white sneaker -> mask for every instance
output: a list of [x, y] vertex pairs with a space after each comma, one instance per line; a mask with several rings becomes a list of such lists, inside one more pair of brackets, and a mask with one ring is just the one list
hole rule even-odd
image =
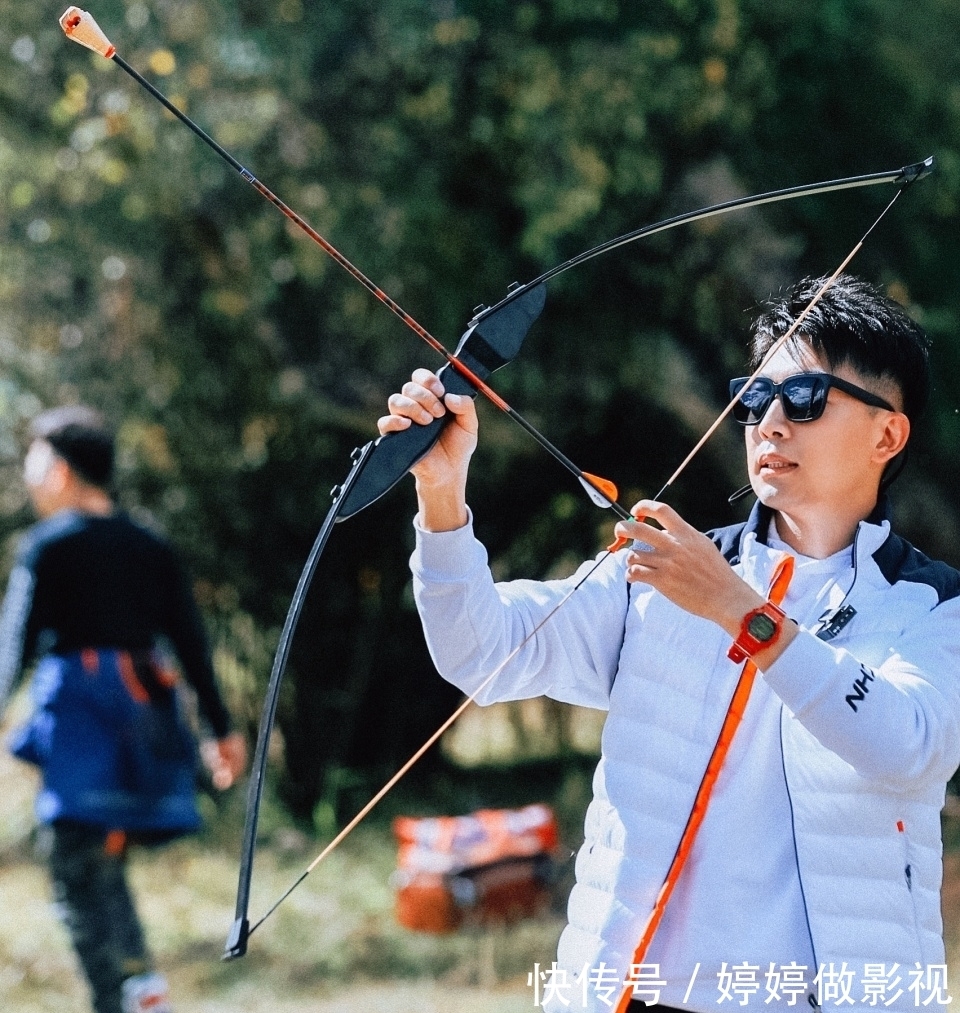
[[169, 998], [167, 981], [163, 975], [155, 972], [151, 972], [127, 978], [122, 984], [122, 1005], [123, 1013], [173, 1013]]

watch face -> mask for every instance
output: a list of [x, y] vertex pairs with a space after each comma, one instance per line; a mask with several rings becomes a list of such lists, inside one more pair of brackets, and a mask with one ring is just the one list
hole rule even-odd
[[774, 635], [777, 629], [777, 625], [774, 620], [764, 613], [761, 613], [752, 617], [747, 625], [747, 629], [750, 635], [758, 641], [763, 642], [769, 641]]

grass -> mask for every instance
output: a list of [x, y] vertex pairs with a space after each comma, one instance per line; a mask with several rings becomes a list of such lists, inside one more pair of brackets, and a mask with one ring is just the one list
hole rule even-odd
[[[219, 960], [232, 917], [237, 873], [237, 816], [244, 799], [235, 796], [222, 814], [211, 808], [205, 835], [158, 850], [136, 852], [131, 861], [131, 877], [152, 950], [167, 976], [178, 1013], [450, 1013], [516, 1013], [533, 1007], [525, 977], [535, 963], [550, 965], [563, 919], [556, 913], [497, 932], [474, 930], [443, 937], [414, 934], [398, 927], [393, 918], [390, 879], [396, 853], [386, 823], [363, 826], [311, 876], [252, 938], [246, 958], [225, 964]], [[31, 849], [33, 775], [5, 754], [0, 758], [0, 1010], [34, 1013], [87, 1009], [86, 989], [77, 973], [67, 938], [53, 911], [45, 868]], [[266, 813], [265, 825], [271, 826], [270, 845], [258, 852], [251, 912], [256, 919], [304, 869], [323, 843], [291, 828], [274, 812]], [[960, 812], [947, 811], [945, 839], [953, 849], [946, 857], [944, 900], [948, 944], [953, 966], [960, 969]]]
[[[475, 930], [442, 937], [416, 934], [400, 928], [393, 919], [390, 879], [396, 853], [387, 825], [362, 827], [309, 878], [252, 938], [246, 958], [224, 964], [219, 960], [233, 915], [238, 860], [237, 797], [228, 808], [223, 827], [214, 823], [204, 836], [153, 851], [137, 850], [131, 858], [131, 879], [156, 962], [168, 977], [178, 1013], [380, 1013], [430, 1013], [455, 1009], [464, 1013], [518, 1013], [533, 1004], [525, 979], [535, 962], [551, 961], [563, 920], [555, 914], [496, 932]], [[33, 772], [4, 755], [0, 756], [0, 989], [0, 1009], [34, 1013], [87, 1009], [86, 988], [78, 976], [66, 934], [53, 909], [45, 867], [33, 853], [31, 804], [34, 787]], [[256, 919], [304, 869], [323, 843], [291, 829], [272, 834], [272, 846], [258, 852], [251, 912]]]

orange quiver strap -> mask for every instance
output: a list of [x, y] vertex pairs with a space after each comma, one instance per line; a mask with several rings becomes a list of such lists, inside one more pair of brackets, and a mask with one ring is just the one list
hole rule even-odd
[[[746, 708], [757, 671], [753, 660], [748, 660], [743, 667], [726, 714], [717, 740], [707, 766], [678, 846], [631, 961], [632, 967], [643, 963], [652, 940], [661, 922], [671, 895], [689, 858], [706, 814], [713, 791]], [[785, 553], [773, 573], [768, 597], [775, 605], [781, 605], [793, 575], [795, 559]], [[634, 994], [633, 981], [628, 981], [614, 1013], [626, 1013]]]
[[548, 901], [558, 834], [554, 813], [545, 805], [537, 804], [514, 810], [483, 810], [466, 816], [425, 818], [397, 817], [392, 825], [398, 842], [398, 867], [393, 879], [396, 890], [396, 916], [399, 923], [410, 930], [439, 933], [456, 931], [464, 922], [487, 924], [510, 923], [537, 913]]

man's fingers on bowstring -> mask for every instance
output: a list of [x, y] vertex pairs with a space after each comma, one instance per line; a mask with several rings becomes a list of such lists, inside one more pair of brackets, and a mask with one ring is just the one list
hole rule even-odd
[[[655, 549], [634, 548], [627, 553], [625, 560], [626, 564], [625, 575], [628, 583], [643, 583], [662, 589], [663, 582], [669, 582], [675, 573], [675, 562], [668, 553], [659, 555]], [[651, 532], [656, 531], [647, 524], [646, 529]], [[655, 532], [662, 536], [663, 532]]]
[[650, 574], [657, 572], [659, 560], [655, 556], [653, 552], [634, 549], [627, 553], [626, 560], [628, 576], [632, 570], [637, 573]]
[[634, 565], [628, 565], [625, 571], [625, 576], [628, 583], [644, 583], [653, 586], [656, 578], [657, 571], [653, 566], [636, 564]]
[[652, 550], [661, 549], [667, 546], [671, 540], [667, 532], [644, 522], [644, 515], [634, 507], [635, 520], [619, 520], [615, 527], [615, 534], [619, 537], [640, 541], [649, 546]]
[[631, 513], [635, 516], [653, 519], [662, 528], [669, 532], [691, 527], [674, 509], [667, 504], [652, 500], [641, 500], [631, 508]]

